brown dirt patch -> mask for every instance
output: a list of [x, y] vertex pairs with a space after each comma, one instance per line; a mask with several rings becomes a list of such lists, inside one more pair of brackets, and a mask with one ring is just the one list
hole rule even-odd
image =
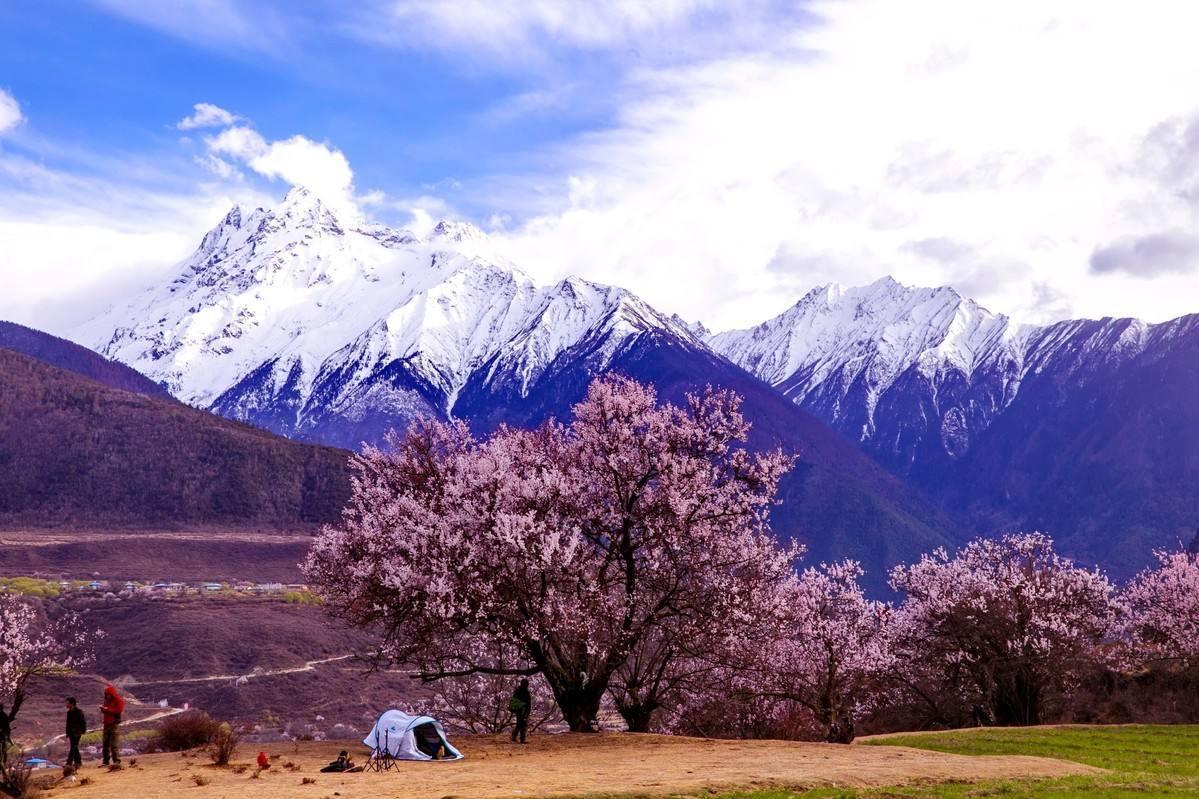
[[[253, 780], [251, 770], [240, 774], [210, 766], [203, 757], [186, 758], [176, 754], [139, 757], [135, 767], [111, 774], [87, 762], [82, 773], [91, 782], [83, 789], [67, 785], [53, 790], [50, 796], [71, 796], [77, 790], [89, 799], [155, 799], [178, 796], [182, 789], [197, 799], [285, 799], [339, 795], [348, 799], [376, 799], [380, 796], [402, 795], [408, 799], [443, 799], [447, 797], [518, 797], [680, 793], [739, 788], [896, 785], [922, 781], [970, 781], [986, 779], [1050, 777], [1097, 772], [1088, 766], [1037, 757], [968, 757], [896, 747], [855, 747], [775, 741], [725, 741], [628, 734], [536, 736], [527, 746], [512, 745], [502, 737], [459, 737], [455, 742], [467, 757], [462, 762], [402, 763], [400, 773], [321, 774], [316, 772], [345, 745], [362, 761], [364, 748], [336, 743], [267, 744], [264, 751], [277, 756], [274, 768]], [[250, 763], [258, 748], [247, 745], [238, 761]], [[193, 775], [200, 774], [209, 782], [197, 787]], [[286, 761], [299, 767], [295, 771], [284, 767]], [[301, 784], [305, 777], [316, 780], [311, 784]]]
[[311, 543], [311, 534], [302, 530], [291, 534], [229, 529], [156, 531], [36, 530], [0, 530], [0, 576], [30, 576], [77, 579], [132, 580], [149, 582], [168, 581], [251, 580], [257, 582], [295, 583], [304, 581], [299, 568]]

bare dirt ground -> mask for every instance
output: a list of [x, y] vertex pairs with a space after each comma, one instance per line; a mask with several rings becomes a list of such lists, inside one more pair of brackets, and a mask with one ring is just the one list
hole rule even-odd
[[43, 529], [0, 529], [0, 576], [33, 576], [53, 578], [96, 578], [110, 580], [179, 581], [249, 579], [261, 582], [302, 582], [299, 566], [311, 542], [311, 531], [284, 533], [255, 530], [129, 530], [120, 531]]
[[[398, 773], [320, 774], [318, 770], [346, 746], [360, 763], [366, 753], [361, 745], [331, 743], [272, 744], [264, 747], [273, 758], [273, 768], [254, 779], [254, 770], [217, 768], [195, 753], [140, 756], [132, 767], [111, 773], [86, 762], [82, 774], [88, 784], [61, 785], [50, 790], [49, 796], [85, 799], [155, 799], [185, 795], [201, 799], [284, 799], [337, 796], [354, 799], [400, 796], [410, 799], [624, 795], [696, 794], [713, 789], [792, 787], [898, 785], [919, 782], [1048, 777], [1097, 772], [1088, 766], [1035, 757], [966, 757], [895, 747], [855, 747], [775, 741], [725, 741], [628, 734], [534, 736], [526, 747], [515, 745], [500, 737], [460, 737], [454, 741], [467, 758], [458, 762], [405, 762]], [[257, 751], [245, 746], [236, 762], [251, 763]]]

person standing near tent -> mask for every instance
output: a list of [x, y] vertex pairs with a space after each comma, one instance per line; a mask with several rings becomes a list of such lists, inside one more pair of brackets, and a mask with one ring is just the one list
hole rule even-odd
[[102, 753], [102, 764], [120, 767], [119, 730], [126, 701], [120, 696], [115, 687], [110, 684], [104, 690], [104, 703], [100, 706], [103, 722]]
[[68, 697], [66, 701], [67, 709], [65, 734], [69, 742], [70, 748], [66, 765], [76, 769], [81, 768], [82, 762], [79, 746], [81, 738], [86, 732], [87, 726], [86, 720], [82, 711], [77, 705], [77, 700], [73, 697]]
[[528, 679], [524, 678], [519, 684], [513, 693], [509, 703], [509, 710], [515, 714], [516, 723], [512, 733], [511, 740], [516, 743], [518, 737], [521, 744], [526, 743], [529, 717], [531, 712], [531, 694]]

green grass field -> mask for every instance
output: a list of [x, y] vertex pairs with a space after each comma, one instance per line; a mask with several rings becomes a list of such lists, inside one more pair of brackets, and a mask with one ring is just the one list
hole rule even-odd
[[1033, 755], [1069, 760], [1108, 769], [1110, 774], [1059, 779], [957, 784], [936, 784], [862, 790], [829, 789], [802, 791], [773, 790], [725, 794], [721, 799], [905, 799], [944, 798], [982, 799], [987, 797], [1072, 799], [1079, 797], [1102, 799], [1161, 797], [1199, 797], [1199, 726], [1130, 725], [1113, 727], [1015, 728], [901, 736], [860, 744], [904, 746], [965, 755]]

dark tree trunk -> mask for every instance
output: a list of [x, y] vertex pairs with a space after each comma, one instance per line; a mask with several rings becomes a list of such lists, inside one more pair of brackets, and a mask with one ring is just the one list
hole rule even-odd
[[571, 732], [594, 732], [595, 728], [593, 723], [597, 716], [603, 691], [595, 692], [588, 686], [582, 689], [565, 691], [557, 697], [558, 705]]
[[626, 723], [630, 732], [641, 733], [649, 732], [653, 714], [659, 705], [652, 702], [617, 703], [617, 710]]
[[855, 725], [852, 718], [845, 717], [841, 717], [829, 724], [827, 729], [826, 742], [837, 744], [851, 744], [855, 737]]
[[608, 679], [584, 681], [581, 676], [576, 678], [546, 673], [546, 677], [554, 694], [555, 700], [571, 732], [595, 732], [593, 722], [598, 714], [601, 700], [608, 687]]
[[537, 664], [553, 693], [555, 701], [571, 732], [594, 732], [593, 722], [598, 715], [601, 699], [608, 689], [611, 677], [610, 670], [590, 677], [580, 664], [586, 663], [585, 653], [580, 646], [575, 659], [566, 666], [548, 657], [545, 649], [539, 641], [526, 641], [531, 659]]
[[997, 724], [1008, 726], [1025, 726], [1041, 724], [1041, 687], [1039, 681], [1025, 669], [1020, 669], [1000, 681], [995, 692], [994, 715]]
[[821, 700], [819, 717], [825, 728], [825, 739], [826, 743], [847, 744], [852, 742], [855, 736], [855, 724], [851, 713], [841, 706], [839, 702], [833, 701], [831, 697], [825, 696]]

